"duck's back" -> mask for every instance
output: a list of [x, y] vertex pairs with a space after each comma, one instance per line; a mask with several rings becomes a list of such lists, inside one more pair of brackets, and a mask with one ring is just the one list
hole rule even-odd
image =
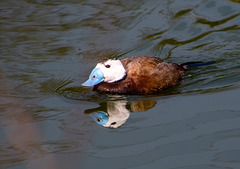
[[182, 77], [184, 73], [184, 68], [177, 64], [173, 63], [167, 63], [163, 62], [160, 58], [144, 56], [139, 56], [135, 57], [132, 57], [121, 60], [123, 65], [126, 70], [127, 74], [126, 78], [120, 81], [112, 83], [106, 83], [104, 82], [94, 86], [94, 90], [101, 92], [117, 94], [152, 94], [160, 92], [164, 89], [175, 85]]

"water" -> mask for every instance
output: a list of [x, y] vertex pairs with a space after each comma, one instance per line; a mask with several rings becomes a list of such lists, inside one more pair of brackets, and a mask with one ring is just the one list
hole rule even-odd
[[[106, 0], [96, 1], [84, 1], [4, 0], [0, 0], [0, 49], [1, 53], [0, 58], [0, 168], [10, 169], [37, 169], [43, 168], [60, 169], [64, 168], [75, 169], [104, 168], [129, 169], [154, 168], [175, 169], [210, 169], [229, 168], [236, 169], [240, 168], [240, 103], [240, 68], [239, 64], [240, 38], [240, 0], [205, 0], [193, 1], [189, 0], [155, 1], [151, 0], [113, 1]], [[100, 59], [108, 57], [124, 58], [139, 55], [146, 55], [159, 57], [165, 60], [180, 63], [191, 61], [215, 61], [216, 64], [191, 70], [187, 72], [181, 84], [161, 94], [153, 96], [116, 96], [98, 94], [79, 85], [87, 79], [92, 69]]]

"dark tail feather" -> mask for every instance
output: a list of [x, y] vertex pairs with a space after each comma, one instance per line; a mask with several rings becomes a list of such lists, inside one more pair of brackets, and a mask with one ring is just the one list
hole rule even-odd
[[182, 63], [181, 66], [182, 66], [186, 69], [194, 68], [197, 67], [210, 65], [216, 63], [213, 61], [204, 62], [198, 61], [192, 61], [194, 62], [190, 62]]

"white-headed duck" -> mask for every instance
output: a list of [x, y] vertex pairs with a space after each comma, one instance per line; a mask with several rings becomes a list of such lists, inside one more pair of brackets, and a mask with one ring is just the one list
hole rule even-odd
[[[114, 94], [137, 94], [135, 95], [144, 94], [155, 94], [160, 92], [167, 88], [171, 87], [177, 84], [183, 77], [185, 70], [188, 68], [187, 65], [192, 62], [186, 64], [166, 63], [161, 59], [156, 57], [142, 56], [134, 56], [122, 60], [114, 59], [110, 59], [104, 60], [96, 65], [96, 66], [92, 71], [90, 75], [88, 80], [81, 85], [86, 86], [93, 86], [93, 90], [98, 92]], [[201, 64], [203, 62], [197, 62], [193, 64], [199, 63]]]

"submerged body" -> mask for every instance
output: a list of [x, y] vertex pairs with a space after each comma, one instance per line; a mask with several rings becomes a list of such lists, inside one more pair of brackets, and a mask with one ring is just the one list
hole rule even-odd
[[119, 60], [104, 61], [98, 64], [91, 74], [88, 81], [82, 84], [85, 86], [93, 86], [93, 90], [104, 93], [117, 94], [155, 94], [160, 92], [167, 88], [171, 87], [177, 84], [183, 77], [186, 67], [175, 63], [165, 63], [162, 59], [154, 57], [142, 56], [138, 56], [134, 57], [130, 57], [119, 61]]

